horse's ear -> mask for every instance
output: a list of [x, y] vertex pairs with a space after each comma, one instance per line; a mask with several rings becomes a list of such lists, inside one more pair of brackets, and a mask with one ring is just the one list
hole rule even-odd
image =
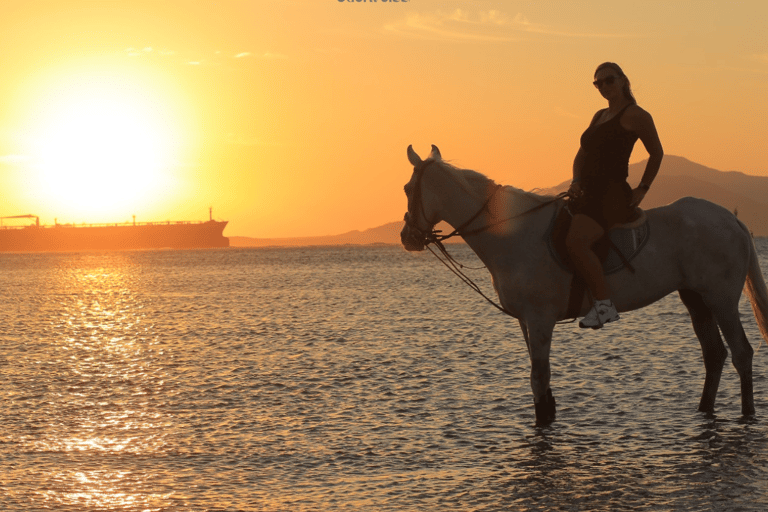
[[432, 149], [429, 158], [435, 160], [442, 160], [442, 158], [439, 149], [434, 145], [431, 146]]
[[408, 157], [410, 163], [415, 167], [419, 166], [422, 162], [421, 158], [417, 155], [415, 151], [413, 150], [412, 145], [409, 145], [407, 149], [407, 153]]

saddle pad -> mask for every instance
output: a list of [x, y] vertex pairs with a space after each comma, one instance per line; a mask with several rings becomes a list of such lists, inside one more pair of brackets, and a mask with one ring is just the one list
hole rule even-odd
[[[647, 218], [640, 224], [633, 223], [632, 227], [625, 228], [620, 226], [609, 231], [608, 236], [613, 244], [613, 248], [605, 238], [596, 243], [595, 251], [603, 264], [603, 270], [606, 275], [617, 272], [625, 267], [625, 262], [629, 262], [642, 250], [650, 235]], [[545, 237], [550, 253], [560, 266], [569, 271], [573, 271], [572, 265], [565, 249], [565, 236], [570, 225], [571, 215], [564, 206], [565, 202], [555, 212]], [[621, 251], [621, 255], [615, 251]]]

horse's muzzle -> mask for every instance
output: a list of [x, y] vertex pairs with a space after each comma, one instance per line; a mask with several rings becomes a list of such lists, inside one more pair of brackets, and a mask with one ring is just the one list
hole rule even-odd
[[423, 251], [426, 245], [426, 234], [419, 229], [411, 225], [409, 221], [409, 215], [407, 212], [404, 218], [405, 224], [400, 234], [401, 242], [404, 247], [407, 251]]

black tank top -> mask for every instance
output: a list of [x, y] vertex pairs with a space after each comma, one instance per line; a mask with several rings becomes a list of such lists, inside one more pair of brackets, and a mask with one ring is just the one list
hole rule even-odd
[[620, 123], [621, 118], [630, 104], [608, 121], [590, 126], [582, 135], [580, 142], [586, 158], [581, 174], [582, 179], [586, 181], [625, 181], [628, 176], [628, 164], [634, 145], [638, 138], [636, 134], [625, 129]]

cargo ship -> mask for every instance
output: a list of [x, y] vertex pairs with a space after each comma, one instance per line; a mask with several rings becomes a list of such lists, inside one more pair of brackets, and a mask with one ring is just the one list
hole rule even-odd
[[4, 219], [19, 219], [23, 218], [36, 219], [34, 224], [22, 226], [0, 226], [0, 252], [48, 252], [81, 251], [104, 251], [146, 249], [183, 249], [229, 247], [229, 239], [222, 235], [228, 221], [215, 221], [212, 217], [212, 209], [209, 209], [209, 221], [191, 221], [135, 222], [122, 223], [102, 224], [68, 224], [40, 225], [38, 216], [29, 214], [4, 217], [0, 217], [0, 223]]

